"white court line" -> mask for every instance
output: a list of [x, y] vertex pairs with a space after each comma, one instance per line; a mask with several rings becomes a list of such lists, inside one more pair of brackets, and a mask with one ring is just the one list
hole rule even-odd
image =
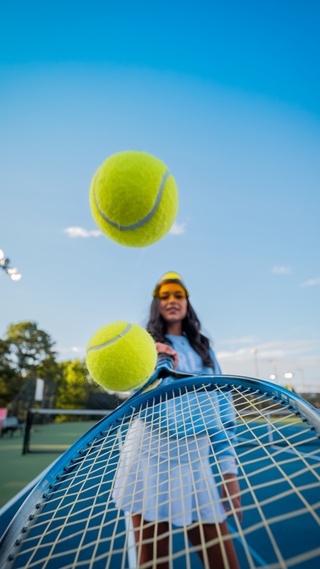
[[[320, 456], [311, 455], [306, 453], [305, 453], [299, 451], [299, 455], [304, 456], [302, 457], [307, 457], [308, 459], [312, 459], [316, 461], [320, 462]], [[276, 445], [272, 445], [272, 448], [279, 450], [283, 450], [285, 452], [290, 453], [296, 455], [296, 454], [293, 450], [289, 449], [286, 449], [282, 447], [280, 447]]]
[[[275, 444], [270, 446], [272, 447], [271, 448], [278, 450], [282, 450], [284, 452], [292, 454], [297, 455], [292, 449], [280, 446], [279, 446]], [[300, 452], [299, 450], [299, 454], [304, 457], [307, 457], [308, 459], [312, 459], [318, 462], [320, 462], [320, 456], [312, 455], [308, 453]], [[250, 445], [260, 447], [260, 445], [254, 441], [253, 441], [249, 443]], [[248, 439], [243, 438], [239, 437], [238, 440], [241, 442], [248, 442]]]
[[[264, 559], [260, 557], [260, 556], [248, 543], [246, 544], [252, 556], [260, 565], [264, 567], [268, 567], [268, 565]], [[228, 527], [230, 531], [232, 534], [236, 532], [235, 531], [233, 527], [228, 522]], [[235, 537], [235, 538], [242, 546], [243, 547], [241, 538], [238, 536]]]

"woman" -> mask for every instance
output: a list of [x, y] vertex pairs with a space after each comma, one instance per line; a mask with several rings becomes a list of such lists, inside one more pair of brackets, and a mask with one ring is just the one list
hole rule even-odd
[[[128, 432], [122, 451], [113, 496], [117, 506], [130, 513], [134, 529], [139, 565], [146, 567], [155, 567], [154, 563], [157, 558], [156, 569], [166, 569], [168, 565], [170, 524], [186, 527], [188, 538], [195, 547], [203, 563], [210, 568], [225, 568], [225, 557], [230, 568], [238, 569], [239, 565], [231, 539], [227, 539], [229, 532], [226, 521], [227, 513], [223, 505], [229, 496], [241, 522], [240, 496], [234, 452], [230, 443], [230, 434], [234, 428], [232, 403], [228, 403], [229, 412], [220, 413], [220, 422], [227, 423], [228, 437], [221, 430], [209, 437], [193, 435], [180, 440], [176, 437], [169, 441], [164, 436], [159, 445], [159, 434], [155, 439], [147, 423], [138, 419]], [[165, 353], [173, 357], [175, 368], [179, 371], [201, 374], [222, 374], [208, 339], [200, 332], [200, 323], [190, 303], [188, 292], [180, 276], [171, 272], [164, 275], [154, 290], [147, 329], [155, 340], [158, 354]], [[209, 462], [211, 446], [219, 458], [219, 468], [224, 480], [220, 498]], [[180, 492], [172, 481], [181, 478], [189, 481]], [[226, 536], [223, 547], [210, 543], [218, 537]], [[218, 396], [214, 395], [216, 407], [220, 408]], [[139, 455], [139, 465], [132, 459]], [[174, 381], [168, 378], [162, 384]], [[148, 454], [143, 451], [148, 447]]]

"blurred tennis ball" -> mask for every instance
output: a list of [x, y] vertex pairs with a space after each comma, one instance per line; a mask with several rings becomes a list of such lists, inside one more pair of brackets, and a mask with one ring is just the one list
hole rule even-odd
[[157, 360], [157, 353], [154, 341], [148, 332], [140, 326], [122, 321], [107, 324], [101, 328], [93, 335], [88, 344], [86, 355], [86, 364], [93, 379], [104, 388], [115, 391], [128, 391], [137, 388], [145, 383], [153, 373]]
[[178, 192], [175, 180], [164, 163], [151, 155], [141, 151], [128, 151], [111, 155], [96, 172], [93, 178], [90, 189], [90, 205], [93, 216], [100, 229], [111, 239], [122, 245], [134, 247], [143, 247], [153, 244], [165, 236], [170, 229], [176, 217], [178, 209]]

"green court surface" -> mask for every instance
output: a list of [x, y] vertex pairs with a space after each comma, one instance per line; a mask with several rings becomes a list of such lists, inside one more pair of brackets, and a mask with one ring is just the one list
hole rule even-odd
[[11, 437], [9, 433], [4, 435], [0, 439], [0, 508], [35, 478], [46, 468], [75, 441], [98, 421], [85, 421], [83, 422], [71, 422], [34, 425], [31, 435], [30, 444], [31, 453], [22, 455], [23, 438], [23, 434], [16, 433]]

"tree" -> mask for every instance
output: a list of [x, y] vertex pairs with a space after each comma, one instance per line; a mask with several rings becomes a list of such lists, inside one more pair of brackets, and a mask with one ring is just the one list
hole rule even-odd
[[17, 376], [11, 362], [11, 357], [10, 344], [8, 341], [0, 339], [0, 406], [6, 407], [11, 400], [12, 400], [19, 389], [21, 385], [21, 378]]
[[0, 341], [0, 388], [1, 392], [0, 405], [8, 406], [11, 402], [11, 413], [21, 415], [30, 404], [34, 404], [34, 398], [36, 379], [41, 378], [45, 380], [44, 399], [37, 405], [53, 406], [57, 408], [86, 409], [89, 393], [97, 391], [97, 387], [89, 377], [85, 363], [79, 360], [63, 362], [57, 362], [54, 348], [55, 344], [50, 335], [39, 328], [36, 322], [21, 322], [16, 324], [12, 324], [8, 327], [6, 339]]
[[85, 364], [79, 360], [63, 362], [60, 365], [63, 371], [62, 377], [59, 384], [56, 405], [57, 408], [81, 409], [85, 409], [88, 395], [87, 370]]
[[55, 344], [49, 334], [38, 328], [37, 322], [22, 322], [10, 325], [7, 331], [7, 341], [10, 345], [11, 351], [11, 359], [16, 369], [21, 376], [29, 377], [33, 373], [40, 367], [45, 365], [45, 362], [52, 364], [55, 359], [56, 353], [53, 348]]
[[33, 401], [37, 376], [46, 380], [46, 392], [54, 403], [55, 386], [51, 384], [58, 381], [59, 369], [54, 348], [55, 343], [47, 333], [39, 328], [36, 322], [21, 322], [16, 324], [11, 324], [8, 328], [6, 338], [1, 340], [0, 353], [0, 385], [3, 396], [1, 400], [10, 409], [10, 413], [21, 415]]

